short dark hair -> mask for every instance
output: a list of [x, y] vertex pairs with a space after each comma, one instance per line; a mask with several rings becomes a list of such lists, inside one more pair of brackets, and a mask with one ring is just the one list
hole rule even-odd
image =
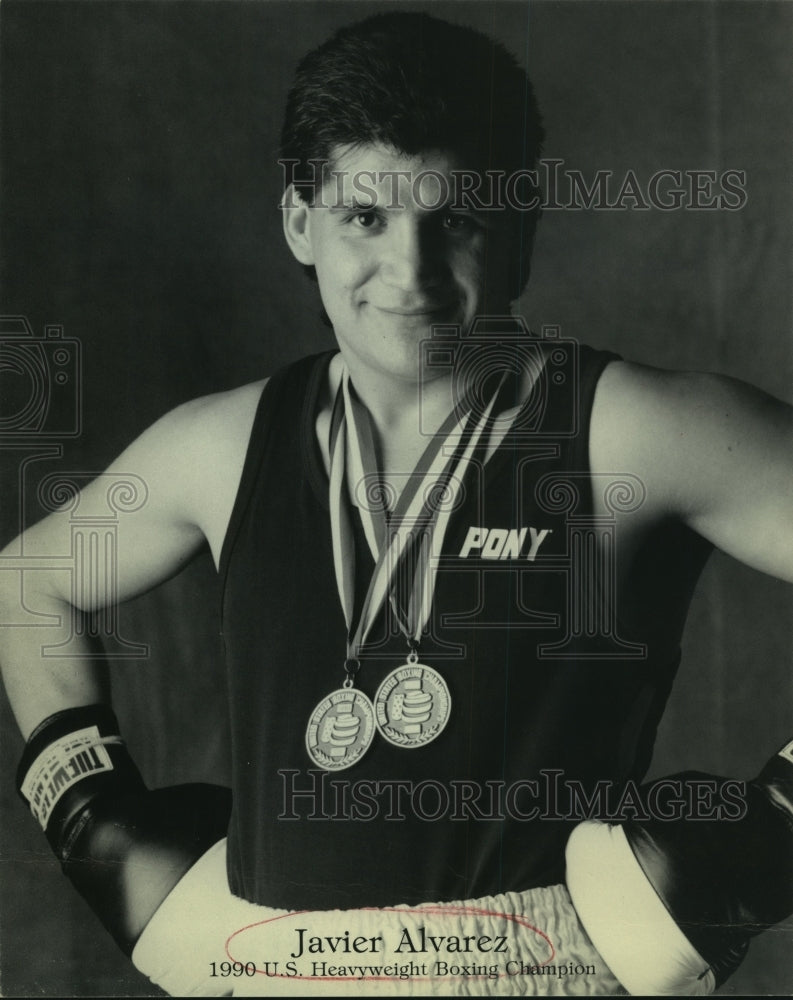
[[[466, 169], [502, 171], [507, 174], [536, 167], [545, 133], [529, 77], [504, 46], [473, 29], [417, 12], [388, 12], [342, 28], [300, 61], [287, 103], [281, 138], [281, 158], [286, 167], [285, 184], [291, 183], [309, 203], [315, 199], [317, 175], [311, 160], [329, 162], [334, 147], [379, 142], [409, 156], [435, 149], [456, 153]], [[516, 298], [526, 282], [537, 211], [522, 212], [514, 241]]]

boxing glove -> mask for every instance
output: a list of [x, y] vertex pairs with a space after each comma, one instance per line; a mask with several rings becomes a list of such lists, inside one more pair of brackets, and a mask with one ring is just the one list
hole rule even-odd
[[[629, 993], [652, 995], [698, 995], [710, 992], [733, 972], [744, 956], [750, 938], [793, 913], [793, 741], [770, 760], [756, 778], [746, 784], [741, 808], [733, 818], [703, 818], [701, 812], [667, 818], [648, 807], [649, 820], [628, 819], [619, 826], [587, 821], [574, 828], [566, 852], [568, 888], [582, 924], [605, 961]], [[716, 794], [727, 784], [726, 779], [690, 773], [649, 784], [642, 790], [644, 803], [659, 802], [659, 787], [707, 780]]]
[[46, 835], [64, 871], [127, 956], [162, 902], [206, 850], [225, 836], [231, 809], [231, 790], [201, 783], [148, 791], [123, 742], [114, 713], [105, 705], [93, 705], [61, 711], [45, 719], [31, 734], [18, 769], [17, 786]]

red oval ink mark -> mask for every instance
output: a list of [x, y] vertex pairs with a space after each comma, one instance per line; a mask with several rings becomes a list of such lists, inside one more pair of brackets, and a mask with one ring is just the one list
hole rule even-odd
[[[518, 974], [499, 970], [497, 975], [486, 973], [479, 974], [413, 975], [407, 977], [395, 973], [383, 975], [377, 973], [387, 967], [408, 963], [408, 954], [398, 953], [368, 955], [343, 949], [303, 952], [296, 958], [292, 952], [269, 959], [240, 954], [247, 943], [242, 936], [281, 921], [304, 920], [315, 912], [326, 918], [329, 911], [305, 911], [286, 913], [247, 925], [234, 932], [226, 941], [226, 953], [231, 961], [254, 964], [258, 975], [297, 981], [338, 982], [371, 982], [410, 979], [420, 982], [441, 979], [475, 979], [513, 977]], [[555, 958], [556, 952], [550, 937], [521, 915], [471, 906], [436, 904], [416, 907], [362, 908], [359, 912], [392, 913], [415, 918], [425, 915], [437, 917], [484, 917], [504, 920], [543, 941], [549, 950], [548, 958], [533, 963], [533, 968], [542, 968]], [[325, 963], [339, 967], [357, 967], [372, 974], [352, 975], [308, 975], [296, 970], [297, 962]], [[440, 959], [440, 950], [421, 952], [425, 960], [448, 961], [448, 965], [461, 965], [467, 962], [485, 962], [494, 952], [486, 951], [473, 955], [467, 951], [444, 952], [444, 958]], [[349, 928], [341, 928], [334, 940], [341, 942], [346, 930], [348, 940], [369, 939], [364, 931], [357, 931], [354, 938]], [[447, 935], [456, 938], [472, 937], [492, 939], [491, 928], [477, 928], [469, 935]], [[436, 933], [427, 936], [437, 939], [447, 937]], [[253, 949], [252, 944], [247, 947], [260, 953], [264, 949], [260, 946]], [[339, 911], [339, 919], [344, 920], [344, 911]], [[411, 933], [418, 933], [418, 928], [410, 927]], [[293, 967], [285, 971], [288, 962]]]

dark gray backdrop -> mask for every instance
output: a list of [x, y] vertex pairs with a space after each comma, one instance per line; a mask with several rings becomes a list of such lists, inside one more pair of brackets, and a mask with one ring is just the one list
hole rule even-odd
[[[546, 212], [539, 234], [531, 283], [520, 305], [533, 326], [560, 324], [563, 333], [659, 366], [711, 369], [746, 379], [779, 396], [792, 398], [791, 279], [793, 252], [792, 5], [783, 2], [279, 3], [44, 2], [7, 0], [2, 5], [2, 313], [27, 315], [37, 335], [54, 322], [82, 344], [82, 434], [63, 441], [63, 457], [26, 465], [26, 491], [51, 470], [98, 471], [156, 417], [182, 400], [259, 378], [289, 360], [331, 344], [319, 320], [317, 297], [281, 244], [276, 153], [281, 110], [295, 60], [337, 26], [388, 6], [422, 9], [488, 30], [527, 62], [549, 128], [545, 153], [591, 175], [596, 169], [633, 170], [644, 180], [659, 169], [745, 169], [749, 201], [740, 212]], [[770, 752], [793, 734], [790, 588], [717, 555], [706, 571], [691, 612], [683, 668], [663, 724], [652, 772], [694, 767], [749, 778]], [[126, 607], [121, 627], [128, 638], [150, 644], [149, 659], [120, 663], [114, 674], [119, 713], [133, 753], [151, 784], [227, 779], [228, 751], [212, 564], [205, 555], [179, 577]], [[34, 823], [14, 796], [12, 773], [22, 745], [3, 700], [2, 850], [0, 928], [2, 995], [145, 995], [154, 991], [126, 963], [64, 880]], [[760, 939], [724, 993], [793, 993], [793, 923]], [[3, 542], [13, 536], [21, 513], [19, 471], [26, 452], [1, 439]]]

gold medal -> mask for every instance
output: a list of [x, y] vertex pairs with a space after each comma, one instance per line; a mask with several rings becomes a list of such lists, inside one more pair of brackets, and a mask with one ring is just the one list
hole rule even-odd
[[451, 699], [445, 680], [436, 670], [418, 662], [417, 654], [411, 653], [405, 666], [395, 669], [382, 681], [375, 698], [375, 718], [378, 730], [387, 741], [399, 747], [407, 749], [421, 747], [435, 739], [444, 729], [450, 717]]
[[373, 705], [367, 696], [350, 686], [336, 690], [318, 704], [311, 715], [306, 731], [306, 745], [308, 753], [314, 763], [324, 770], [333, 771], [343, 770], [353, 765], [366, 753], [372, 742], [375, 730]]

